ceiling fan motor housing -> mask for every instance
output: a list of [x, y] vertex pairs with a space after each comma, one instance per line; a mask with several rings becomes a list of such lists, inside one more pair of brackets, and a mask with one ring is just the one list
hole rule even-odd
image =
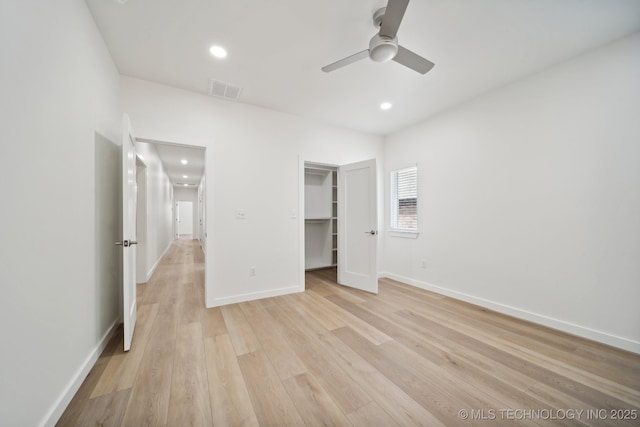
[[383, 7], [378, 9], [374, 12], [373, 19], [373, 24], [377, 31], [378, 30], [379, 30], [385, 13], [386, 11], [386, 7]]
[[376, 62], [386, 62], [393, 59], [397, 55], [398, 49], [397, 37], [392, 38], [376, 34], [371, 38], [369, 45], [369, 55], [372, 60]]

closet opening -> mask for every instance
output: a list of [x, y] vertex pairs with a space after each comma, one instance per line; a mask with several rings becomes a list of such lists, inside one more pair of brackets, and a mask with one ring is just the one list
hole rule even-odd
[[334, 166], [304, 162], [304, 219], [305, 251], [305, 271], [326, 269], [334, 275], [338, 264], [338, 167]]

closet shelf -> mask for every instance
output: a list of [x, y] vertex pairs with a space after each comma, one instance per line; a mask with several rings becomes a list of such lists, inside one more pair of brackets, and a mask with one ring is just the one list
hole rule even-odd
[[305, 173], [308, 174], [316, 175], [325, 176], [329, 174], [330, 170], [325, 169], [321, 168], [307, 167], [305, 167]]

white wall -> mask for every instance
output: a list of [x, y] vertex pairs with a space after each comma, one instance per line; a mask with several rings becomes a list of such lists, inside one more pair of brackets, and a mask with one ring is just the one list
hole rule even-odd
[[[176, 186], [174, 189], [174, 205], [179, 201], [183, 201], [192, 202], [193, 212], [192, 218], [193, 228], [193, 238], [198, 238], [199, 222], [199, 217], [198, 188], [188, 188]], [[176, 214], [177, 212], [174, 208], [174, 215], [173, 220], [175, 224]]]
[[[146, 212], [141, 214], [145, 214], [147, 219], [147, 227], [145, 247], [146, 263], [145, 271], [146, 277], [145, 282], [149, 280], [163, 256], [169, 248], [173, 239], [173, 187], [166, 173], [154, 144], [136, 141], [136, 151], [146, 165]], [[137, 135], [137, 130], [133, 124], [134, 135]]]
[[[388, 276], [640, 353], [640, 88], [640, 33], [631, 37], [572, 60], [491, 93], [416, 126], [389, 136], [384, 147], [386, 193], [388, 197], [388, 174], [395, 169], [419, 163], [419, 237], [415, 240], [385, 236], [384, 268]], [[424, 258], [428, 268], [420, 268]]]
[[[341, 164], [372, 158], [382, 159], [382, 138], [311, 122], [298, 117], [261, 108], [222, 100], [131, 78], [121, 79], [123, 110], [130, 114], [133, 126], [139, 136], [148, 139], [189, 144], [207, 147], [206, 158], [207, 182], [206, 189], [207, 241], [207, 306], [213, 306], [301, 290], [300, 258], [299, 159], [324, 163]], [[246, 211], [246, 220], [236, 219], [237, 208]], [[249, 269], [256, 266], [256, 277], [250, 277]], [[293, 211], [297, 218], [290, 218]]]
[[101, 345], [119, 316], [119, 253], [113, 242], [119, 239], [119, 150], [121, 119], [118, 104], [118, 73], [83, 1], [63, 0], [54, 2], [25, 0], [0, 3], [0, 94], [0, 126], [2, 130], [0, 178], [5, 185], [1, 212], [0, 251], [0, 334], [4, 343], [0, 361], [0, 425], [12, 426], [53, 425], [101, 351]]

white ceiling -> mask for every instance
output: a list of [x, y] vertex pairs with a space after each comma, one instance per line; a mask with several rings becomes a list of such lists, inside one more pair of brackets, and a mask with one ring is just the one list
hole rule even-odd
[[[424, 76], [393, 62], [379, 64], [366, 59], [331, 73], [321, 72], [320, 67], [369, 47], [367, 42], [376, 31], [372, 23], [372, 12], [386, 4], [386, 0], [127, 0], [86, 0], [119, 70], [122, 74], [207, 94], [209, 80], [213, 78], [244, 88], [239, 101], [299, 115], [323, 122], [381, 135], [393, 132], [495, 88], [541, 70], [553, 64], [640, 30], [640, 0], [411, 0], [398, 34], [400, 44], [434, 62], [436, 67]], [[212, 44], [222, 44], [230, 54], [223, 60], [215, 59], [207, 51]], [[378, 107], [385, 100], [395, 105], [390, 111], [381, 111]]]
[[[180, 145], [161, 143], [143, 139], [139, 139], [138, 142], [148, 143], [152, 143], [156, 150], [162, 162], [165, 171], [174, 186], [181, 187], [197, 188], [204, 173], [205, 157], [205, 150], [201, 148]], [[181, 162], [183, 159], [188, 162], [185, 166]], [[186, 174], [187, 178], [183, 178]]]

